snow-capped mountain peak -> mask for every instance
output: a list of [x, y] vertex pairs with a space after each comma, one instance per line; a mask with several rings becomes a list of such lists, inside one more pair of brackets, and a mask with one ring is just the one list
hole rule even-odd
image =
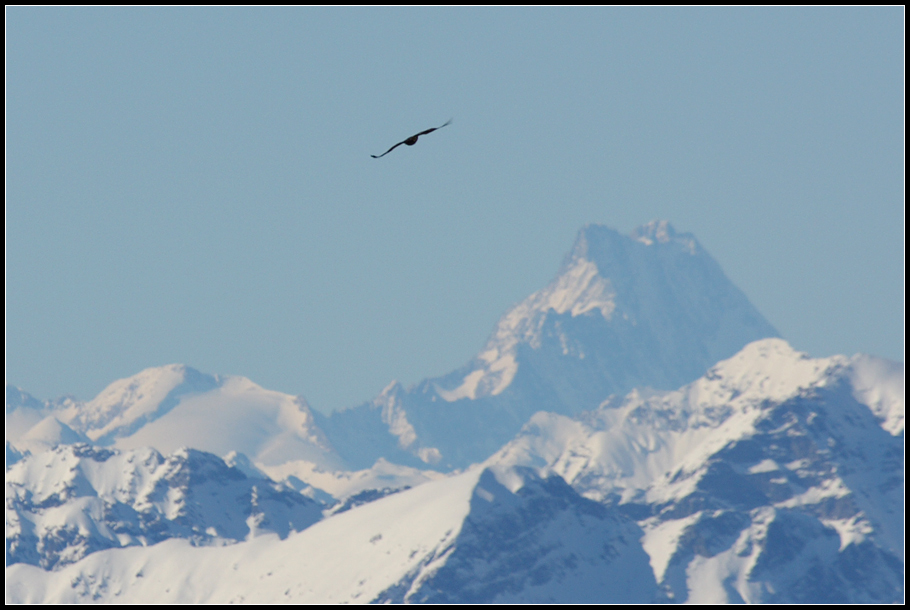
[[769, 338], [749, 344], [731, 358], [720, 362], [709, 370], [707, 374], [690, 386], [694, 396], [699, 396], [694, 402], [706, 405], [730, 404], [734, 400], [743, 403], [759, 400], [783, 401], [801, 391], [825, 384], [833, 374], [849, 364], [849, 358], [842, 356], [813, 359], [806, 354], [795, 350], [783, 339]]
[[74, 430], [53, 416], [48, 416], [27, 431], [20, 439], [17, 445], [18, 449], [35, 453], [46, 449], [50, 449], [60, 444], [68, 444], [90, 442], [88, 438]]
[[[305, 459], [324, 467], [339, 468], [343, 463], [315, 422], [313, 414], [304, 398], [264, 389], [245, 377], [207, 375], [185, 365], [176, 364], [147, 369], [131, 377], [113, 382], [94, 399], [87, 402], [69, 401], [60, 405], [48, 404], [41, 410], [20, 405], [13, 406], [12, 415], [17, 424], [15, 434], [7, 433], [7, 440], [20, 450], [39, 433], [47, 446], [66, 441], [53, 439], [47, 435], [58, 429], [62, 434], [70, 429], [96, 445], [130, 449], [148, 446], [163, 452], [172, 452], [183, 446], [190, 446], [222, 456], [236, 450], [249, 455], [254, 461], [268, 465], [280, 464], [292, 459]], [[50, 421], [42, 424], [42, 418], [54, 418], [69, 427], [64, 429]]]
[[697, 241], [688, 233], [681, 234], [677, 233], [673, 226], [667, 220], [654, 220], [639, 227], [632, 231], [631, 236], [635, 240], [648, 246], [659, 244], [666, 244], [674, 242], [680, 245], [691, 254], [695, 253], [697, 246]]
[[[6, 440], [9, 445], [11, 440], [21, 450], [28, 450], [27, 443], [23, 438], [44, 419], [51, 416], [65, 417], [61, 414], [67, 409], [82, 404], [71, 396], [65, 396], [52, 401], [40, 401], [20, 388], [7, 384], [6, 391]], [[62, 442], [54, 439], [53, 428], [55, 424], [50, 424], [31, 434], [29, 441], [36, 440], [40, 443], [53, 442]], [[65, 432], [61, 426], [67, 426], [57, 418], [58, 432]]]
[[463, 398], [473, 399], [488, 395], [498, 395], [509, 386], [518, 370], [517, 349], [520, 343], [525, 343], [536, 349], [541, 347], [541, 333], [545, 317], [551, 312], [576, 317], [596, 311], [608, 322], [616, 307], [614, 290], [609, 279], [601, 276], [595, 263], [579, 255], [574, 257], [547, 287], [533, 294], [507, 312], [499, 322], [492, 336], [477, 358], [478, 367], [465, 376], [461, 385], [453, 390], [446, 390], [436, 385], [436, 392], [449, 403]]
[[624, 490], [626, 499], [634, 496], [633, 490], [652, 490], [648, 493], [678, 494], [683, 492], [659, 477], [665, 473], [698, 469], [708, 457], [735, 440], [755, 434], [757, 421], [766, 415], [768, 407], [796, 400], [826, 388], [836, 391], [839, 384], [865, 378], [867, 386], [851, 387], [852, 396], [875, 400], [873, 404], [863, 403], [873, 414], [878, 408], [880, 425], [892, 435], [902, 433], [903, 397], [883, 390], [871, 380], [886, 377], [895, 389], [899, 385], [894, 366], [870, 356], [813, 358], [794, 349], [783, 339], [771, 338], [750, 343], [734, 356], [715, 365], [703, 377], [675, 391], [663, 392], [636, 389], [624, 397], [613, 397], [579, 419], [541, 412], [532, 417], [522, 433], [491, 459], [491, 463], [537, 466], [547, 463], [571, 483], [580, 475], [599, 481], [591, 493], [600, 498], [613, 489]]
[[[692, 311], [673, 312], [693, 300], [705, 299], [706, 294], [735, 306], [738, 314], [767, 337], [777, 334], [754, 310], [727, 280], [691, 234], [678, 232], [666, 221], [653, 221], [636, 229], [627, 237], [600, 225], [587, 225], [580, 231], [575, 243], [556, 277], [549, 285], [513, 307], [501, 318], [488, 342], [454, 388], [438, 382], [433, 385], [436, 393], [447, 402], [498, 395], [511, 385], [520, 367], [518, 351], [524, 346], [532, 350], [540, 350], [548, 335], [555, 333], [546, 326], [557, 319], [599, 314], [600, 325], [619, 333], [648, 331], [637, 328], [644, 320], [658, 327], [670, 327], [671, 323], [660, 318], [668, 313], [683, 314], [684, 320], [673, 320], [672, 324], [704, 326], [702, 341], [708, 338], [707, 350], [730, 356], [731, 336], [743, 331], [729, 329], [731, 313], [706, 302], [702, 303], [718, 311], [711, 317], [695, 311], [697, 318], [692, 320]], [[556, 329], [556, 338], [563, 356], [585, 359], [592, 351], [561, 329]], [[716, 344], [719, 337], [724, 345]]]
[[176, 405], [183, 394], [204, 392], [219, 386], [221, 381], [218, 377], [205, 374], [179, 363], [165, 366], [148, 368], [133, 376], [113, 382], [97, 396], [80, 408], [72, 408], [67, 415], [68, 423], [73, 427], [81, 430], [94, 441], [106, 444], [106, 440], [121, 436], [127, 436], [144, 425], [161, 417]]

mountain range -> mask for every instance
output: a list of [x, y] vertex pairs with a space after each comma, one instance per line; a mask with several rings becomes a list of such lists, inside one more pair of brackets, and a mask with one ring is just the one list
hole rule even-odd
[[11, 466], [6, 474], [6, 541], [7, 563], [26, 563], [50, 569], [75, 562], [100, 549], [153, 544], [171, 538], [183, 538], [195, 544], [218, 544], [245, 539], [267, 530], [285, 538], [290, 531], [299, 531], [322, 519], [323, 504], [263, 476], [247, 475], [251, 469], [231, 465], [216, 455], [185, 448], [165, 457], [151, 447], [129, 451], [108, 450], [79, 443], [65, 445], [28, 457]]
[[267, 390], [242, 377], [207, 375], [182, 364], [153, 368], [112, 384], [92, 400], [39, 401], [19, 388], [7, 386], [7, 602], [186, 602], [639, 602], [903, 602], [903, 365], [870, 356], [811, 358], [787, 345], [690, 234], [677, 232], [667, 222], [651, 222], [625, 236], [601, 225], [584, 226], [552, 283], [507, 311], [478, 355], [461, 369], [407, 388], [394, 381], [372, 401], [327, 415], [311, 409], [305, 399]]

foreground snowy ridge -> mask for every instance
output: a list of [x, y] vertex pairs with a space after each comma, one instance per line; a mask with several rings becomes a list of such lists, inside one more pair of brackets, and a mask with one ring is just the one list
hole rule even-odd
[[171, 540], [156, 545], [98, 552], [53, 573], [22, 564], [7, 568], [7, 603], [238, 603], [446, 602], [516, 602], [579, 601], [646, 602], [657, 592], [646, 555], [637, 541], [641, 531], [627, 517], [577, 495], [560, 478], [540, 479], [527, 472], [512, 471], [508, 479], [514, 490], [502, 484], [492, 470], [475, 468], [467, 472], [377, 500], [329, 518], [282, 541], [270, 535], [225, 547], [192, 547], [184, 540]]

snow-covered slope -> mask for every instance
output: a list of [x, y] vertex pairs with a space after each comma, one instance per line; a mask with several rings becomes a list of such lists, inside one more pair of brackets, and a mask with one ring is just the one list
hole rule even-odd
[[5, 400], [5, 431], [7, 444], [14, 446], [7, 452], [12, 451], [14, 456], [23, 452], [42, 451], [62, 442], [72, 443], [89, 440], [56, 418], [69, 408], [80, 405], [79, 401], [70, 396], [63, 397], [53, 401], [40, 401], [18, 387], [7, 385]]
[[171, 538], [183, 538], [195, 544], [221, 544], [244, 539], [267, 531], [285, 538], [290, 531], [302, 530], [322, 518], [323, 505], [263, 477], [250, 477], [211, 454], [185, 448], [165, 457], [151, 448], [128, 451], [109, 450], [78, 444], [58, 446], [53, 450], [24, 457], [6, 473], [6, 564], [23, 562], [49, 569], [72, 563], [100, 549], [152, 544]]
[[555, 280], [505, 313], [479, 355], [463, 368], [441, 378], [426, 380], [408, 390], [394, 383], [372, 402], [316, 419], [337, 451], [358, 469], [370, 466], [378, 456], [416, 466], [426, 464], [446, 470], [485, 459], [513, 436], [534, 412], [541, 410], [569, 415], [594, 408], [610, 394], [627, 392], [636, 386], [671, 390], [698, 378], [717, 361], [731, 356], [751, 341], [778, 335], [689, 233], [677, 233], [666, 221], [648, 223], [627, 236], [600, 225], [583, 227]]
[[636, 518], [645, 531], [644, 543], [658, 581], [669, 600], [700, 602], [795, 602], [804, 601], [887, 602], [903, 600], [903, 377], [901, 365], [866, 356], [811, 359], [777, 338], [750, 344], [694, 382], [674, 392], [633, 392], [622, 399], [611, 399], [593, 411], [573, 418], [551, 413], [537, 413], [519, 435], [489, 460], [492, 464], [533, 466], [545, 473], [557, 473], [584, 495], [618, 507]]
[[353, 495], [374, 490], [395, 490], [407, 487], [415, 487], [424, 483], [444, 477], [443, 473], [427, 469], [420, 469], [396, 464], [380, 458], [370, 468], [354, 471], [321, 469], [311, 462], [297, 460], [271, 466], [261, 465], [258, 469], [272, 479], [309, 494], [312, 489], [316, 493], [324, 493], [323, 499], [342, 501]]
[[[149, 446], [168, 454], [182, 447], [190, 447], [224, 456], [232, 451], [244, 453], [256, 462], [269, 465], [282, 464], [290, 460], [305, 460], [326, 468], [341, 468], [343, 463], [314, 422], [311, 410], [302, 398], [264, 389], [244, 377], [207, 375], [183, 365], [169, 365], [147, 369], [131, 377], [114, 382], [89, 402], [68, 401], [61, 404], [21, 405], [23, 400], [9, 404], [10, 396], [16, 389], [7, 388], [7, 418], [11, 411], [22, 424], [15, 430], [7, 432], [7, 438], [18, 450], [29, 449], [36, 429], [42, 431], [43, 447], [86, 439], [97, 445], [127, 449]], [[47, 419], [52, 417], [82, 438], [44, 439], [56, 426], [38, 419], [34, 412]]]
[[52, 415], [50, 415], [39, 421], [17, 439], [17, 448], [30, 453], [38, 453], [55, 447], [61, 444], [90, 443], [90, 439], [75, 431]]
[[7, 441], [14, 440], [19, 438], [49, 414], [48, 406], [21, 389], [7, 384], [5, 399], [5, 420]]
[[263, 474], [327, 501], [341, 500], [350, 495], [373, 489], [414, 486], [443, 476], [435, 471], [396, 464], [381, 457], [367, 467], [352, 471], [331, 446], [315, 422], [312, 411], [302, 398], [264, 389], [244, 377], [206, 375], [182, 364], [147, 369], [132, 377], [114, 382], [91, 401], [82, 402], [69, 397], [55, 401], [41, 402], [18, 388], [7, 386], [7, 465], [14, 464], [24, 454], [36, 454], [63, 444], [84, 443], [127, 450], [149, 447], [169, 454], [183, 447], [193, 447], [225, 457], [237, 453], [249, 456], [253, 468]]
[[52, 573], [25, 564], [7, 568], [6, 603], [61, 603], [89, 601], [107, 603], [245, 603], [446, 602], [548, 602], [557, 601], [634, 603], [651, 601], [657, 592], [637, 526], [618, 512], [579, 496], [559, 478], [541, 479], [526, 471], [477, 469], [423, 485], [335, 515], [281, 541], [271, 535], [220, 548], [193, 547], [183, 540], [170, 540], [154, 546], [102, 551]]

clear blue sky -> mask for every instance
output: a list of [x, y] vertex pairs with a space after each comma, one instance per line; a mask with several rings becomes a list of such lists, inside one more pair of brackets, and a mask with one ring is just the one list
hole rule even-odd
[[[691, 231], [791, 345], [814, 356], [863, 352], [904, 360], [904, 8], [668, 8], [433, 9], [395, 8], [13, 8], [6, 10], [6, 380], [44, 399], [67, 393], [89, 399], [112, 381], [150, 367], [181, 361], [205, 372], [244, 375], [268, 388], [301, 395], [325, 412], [369, 400], [394, 378], [408, 384], [458, 368], [480, 349], [501, 313], [551, 280], [581, 225], [596, 221], [626, 232], [651, 219], [669, 219], [679, 231]], [[416, 132], [453, 118], [454, 124], [376, 161], [369, 157]]]

